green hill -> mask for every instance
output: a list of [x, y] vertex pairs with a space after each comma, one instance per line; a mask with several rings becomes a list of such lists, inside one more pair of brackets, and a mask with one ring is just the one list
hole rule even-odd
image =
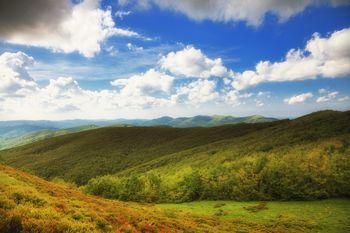
[[213, 142], [234, 137], [263, 128], [271, 126], [276, 123], [265, 123], [255, 125], [243, 124], [217, 127], [213, 128], [181, 128], [159, 127], [107, 127], [70, 134], [52, 138], [40, 141], [20, 147], [0, 152], [0, 160], [12, 166], [33, 171], [37, 174], [46, 178], [61, 177], [84, 185], [91, 177], [119, 172], [164, 156]]
[[[112, 198], [141, 201], [185, 201], [201, 199], [267, 200], [276, 199], [312, 199], [350, 196], [350, 160], [346, 155], [350, 153], [349, 145], [350, 131], [350, 112], [321, 111], [292, 120], [286, 120], [267, 123], [227, 125], [218, 127], [204, 128], [135, 127], [107, 127], [55, 137], [16, 148], [0, 152], [0, 158], [3, 163], [33, 172], [38, 175], [50, 179], [58, 176], [84, 186], [87, 192]], [[114, 176], [97, 177], [97, 176], [112, 174]]]
[[71, 128], [61, 129], [51, 129], [40, 130], [36, 132], [27, 133], [23, 133], [23, 135], [18, 135], [14, 137], [5, 137], [1, 139], [0, 140], [0, 150], [8, 148], [10, 148], [18, 146], [23, 145], [37, 141], [53, 137], [70, 133], [82, 131], [96, 128], [99, 126], [93, 125], [87, 125], [85, 126], [80, 126]]

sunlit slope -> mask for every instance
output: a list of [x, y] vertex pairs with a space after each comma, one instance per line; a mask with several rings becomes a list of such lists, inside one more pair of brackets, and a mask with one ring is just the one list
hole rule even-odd
[[234, 138], [269, 127], [280, 124], [280, 122], [274, 122], [270, 123], [246, 124], [231, 125], [209, 128], [182, 128], [160, 127], [110, 127], [102, 128], [60, 136], [40, 141], [23, 146], [0, 152], [0, 161], [12, 166], [31, 171], [40, 176], [47, 178], [52, 178], [58, 176], [75, 182], [79, 184], [84, 184], [91, 178], [100, 175], [115, 173], [137, 166], [162, 157], [190, 149], [200, 147], [211, 143]]
[[[75, 182], [79, 185], [84, 184], [90, 179], [97, 176], [107, 174], [129, 175], [131, 173], [142, 173], [153, 170], [157, 171], [163, 176], [170, 176], [179, 177], [189, 169], [195, 168], [203, 170], [227, 165], [237, 170], [258, 162], [259, 158], [265, 157], [273, 162], [273, 158], [281, 158], [279, 162], [282, 167], [286, 164], [296, 167], [304, 166], [309, 160], [316, 164], [318, 158], [327, 164], [325, 159], [332, 159], [331, 154], [335, 153], [340, 159], [344, 157], [344, 166], [348, 166], [345, 154], [349, 152], [350, 124], [350, 112], [323, 111], [307, 115], [296, 119], [269, 123], [229, 125], [209, 128], [181, 128], [159, 127], [114, 127], [102, 128], [56, 137], [20, 147], [0, 152], [0, 158], [3, 163], [33, 172], [45, 178], [61, 177]], [[324, 159], [320, 158], [325, 155]]]
[[302, 232], [296, 228], [292, 228], [288, 229], [284, 224], [271, 226], [242, 221], [229, 221], [223, 220], [213, 217], [206, 217], [171, 211], [165, 211], [157, 208], [152, 205], [139, 204], [128, 202], [113, 201], [91, 196], [85, 195], [75, 188], [69, 187], [65, 185], [52, 183], [9, 167], [0, 165], [0, 232], [243, 232]]
[[345, 112], [325, 111], [313, 113], [290, 121], [281, 121], [264, 128], [257, 129], [251, 132], [235, 137], [228, 138], [205, 144], [160, 157], [138, 165], [127, 168], [116, 174], [121, 175], [128, 175], [132, 173], [141, 173], [153, 170], [157, 171], [164, 175], [173, 175], [177, 178], [183, 172], [189, 169], [196, 168], [202, 170], [209, 169], [218, 166], [230, 167], [235, 166], [237, 170], [249, 164], [254, 163], [263, 157], [268, 158], [278, 157], [284, 163], [297, 167], [304, 163], [318, 159], [318, 157], [323, 158], [322, 162], [326, 163], [329, 156], [336, 155], [344, 159], [344, 166], [348, 166], [349, 161], [348, 154], [350, 151], [350, 111]]

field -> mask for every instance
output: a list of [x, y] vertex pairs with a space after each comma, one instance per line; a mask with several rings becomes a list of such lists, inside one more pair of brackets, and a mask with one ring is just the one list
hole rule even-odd
[[314, 232], [334, 232], [343, 233], [350, 232], [350, 200], [346, 199], [327, 199], [329, 200], [307, 201], [296, 201], [280, 202], [276, 201], [270, 202], [247, 202], [225, 201], [201, 201], [176, 204], [158, 204], [157, 206], [166, 210], [174, 210], [180, 212], [186, 212], [210, 216], [216, 216], [225, 220], [244, 221], [248, 221], [258, 223], [264, 225], [283, 225], [286, 227], [297, 228], [304, 231], [310, 229]]

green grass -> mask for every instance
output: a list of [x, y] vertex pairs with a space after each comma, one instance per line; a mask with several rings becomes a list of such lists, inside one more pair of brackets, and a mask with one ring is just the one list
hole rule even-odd
[[266, 225], [281, 224], [286, 226], [289, 224], [294, 227], [314, 227], [313, 232], [342, 233], [350, 232], [350, 199], [328, 199], [330, 200], [310, 201], [267, 202], [266, 209], [260, 210], [256, 212], [250, 212], [244, 208], [259, 205], [260, 202], [246, 202], [224, 201], [201, 201], [177, 204], [157, 204], [157, 206], [165, 210], [176, 210], [176, 212], [188, 212], [202, 215], [217, 216], [220, 218], [228, 220], [236, 220], [240, 219]]

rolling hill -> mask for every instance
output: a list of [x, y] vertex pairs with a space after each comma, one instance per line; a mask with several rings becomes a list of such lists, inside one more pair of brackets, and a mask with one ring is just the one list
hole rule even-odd
[[184, 117], [179, 118], [163, 117], [148, 120], [144, 119], [125, 119], [103, 120], [90, 120], [78, 119], [72, 120], [52, 121], [42, 120], [34, 121], [28, 120], [6, 121], [0, 121], [0, 138], [12, 138], [25, 135], [25, 134], [50, 130], [50, 131], [81, 127], [89, 125], [103, 126], [120, 125], [145, 126], [152, 126], [163, 125], [175, 127], [192, 127], [199, 126], [203, 127], [225, 125], [223, 124], [246, 123], [272, 122], [278, 119], [256, 115], [254, 116], [243, 117], [223, 116], [206, 116]]
[[62, 184], [52, 183], [9, 167], [0, 165], [0, 232], [9, 233], [26, 232], [127, 232], [230, 232], [243, 229], [247, 231], [270, 232], [279, 232], [283, 231], [288, 232], [287, 228], [280, 226], [271, 226], [242, 221], [235, 223], [225, 220], [212, 217], [202, 216], [172, 211], [165, 211], [150, 205], [113, 201], [101, 198], [86, 195], [82, 193], [76, 188]]
[[93, 125], [85, 125], [83, 126], [79, 126], [71, 128], [59, 129], [46, 129], [24, 134], [20, 134], [20, 136], [10, 137], [3, 137], [0, 141], [0, 150], [14, 147], [26, 144], [40, 140], [70, 133], [82, 131], [96, 128], [99, 126]]
[[262, 128], [268, 127], [277, 123], [263, 123], [254, 125], [244, 124], [223, 126], [212, 128], [185, 128], [155, 127], [105, 127], [51, 138], [8, 150], [0, 151], [0, 160], [12, 166], [18, 167], [32, 171], [39, 175], [49, 179], [58, 176], [84, 185], [89, 179], [97, 176], [119, 172], [131, 167], [139, 165], [161, 157], [188, 149], [229, 138], [235, 137]]
[[[85, 187], [87, 192], [112, 198], [141, 201], [185, 201], [201, 199], [266, 200], [313, 199], [350, 196], [350, 167], [349, 152], [350, 124], [350, 112], [321, 111], [295, 119], [255, 124], [240, 124], [206, 128], [136, 127], [106, 127], [56, 137], [0, 152], [0, 159], [3, 163], [26, 170], [48, 179], [59, 177]], [[152, 180], [165, 192], [158, 192], [156, 196], [148, 186]], [[131, 190], [130, 182], [133, 186], [136, 190]], [[113, 176], [99, 177], [113, 174]]]

